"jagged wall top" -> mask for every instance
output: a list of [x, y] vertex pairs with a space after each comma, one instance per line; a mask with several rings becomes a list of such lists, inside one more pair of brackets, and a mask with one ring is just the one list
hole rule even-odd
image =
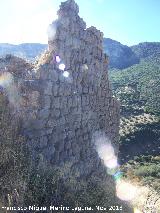
[[[69, 0], [62, 3], [58, 12], [58, 19], [53, 22], [50, 26], [48, 31], [49, 39], [48, 37], [49, 50], [52, 54], [53, 58], [57, 56], [55, 55], [59, 55], [65, 65], [65, 70], [69, 71], [70, 75], [79, 75], [78, 83], [84, 82], [91, 85], [99, 86], [103, 72], [107, 72], [107, 64], [108, 62], [106, 56], [103, 51], [103, 33], [98, 30], [92, 26], [86, 29], [86, 23], [80, 18], [78, 14], [79, 10], [78, 6], [74, 0]], [[54, 68], [57, 69], [57, 64], [53, 64]]]
[[61, 3], [60, 8], [57, 14], [58, 14], [59, 17], [62, 16], [75, 15], [79, 13], [79, 8], [77, 4], [76, 4], [74, 0], [69, 0], [65, 2], [63, 2]]
[[[79, 14], [79, 8], [77, 4], [76, 4], [74, 0], [68, 0], [68, 1], [61, 3], [60, 8], [57, 13], [58, 15], [58, 19], [51, 24], [49, 30], [48, 36], [49, 44], [49, 50], [53, 50], [55, 45], [53, 45], [54, 41], [57, 43], [57, 40], [64, 41], [70, 41], [70, 40], [67, 36], [67, 35], [71, 35], [72, 36], [76, 39], [83, 40], [88, 43], [91, 43], [98, 46], [101, 49], [103, 49], [103, 33], [98, 30], [94, 27], [92, 26], [86, 29], [86, 24], [83, 19], [79, 17], [78, 12]], [[73, 44], [71, 48], [75, 47]], [[78, 45], [76, 45], [76, 48], [78, 48]]]
[[[83, 19], [79, 17], [78, 12], [79, 14], [79, 8], [77, 4], [76, 4], [74, 0], [69, 0], [65, 2], [63, 2], [61, 3], [60, 8], [57, 13], [59, 21], [61, 21], [65, 19], [66, 21], [63, 23], [66, 25], [66, 29], [71, 22], [75, 24], [76, 23], [79, 28], [82, 29], [86, 29], [86, 24], [83, 20]], [[69, 23], [66, 23], [67, 22]]]

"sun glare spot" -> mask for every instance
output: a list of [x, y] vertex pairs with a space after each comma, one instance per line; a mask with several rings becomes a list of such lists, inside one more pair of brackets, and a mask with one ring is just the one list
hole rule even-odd
[[117, 197], [121, 199], [122, 200], [126, 201], [130, 201], [134, 199], [137, 193], [137, 188], [131, 184], [124, 181], [124, 180], [120, 180], [116, 182], [116, 189]]
[[61, 61], [61, 59], [59, 55], [56, 55], [55, 59], [57, 63], [60, 63]]
[[99, 143], [97, 150], [100, 157], [104, 162], [105, 166], [110, 169], [116, 168], [118, 166], [117, 157], [115, 156], [114, 149], [110, 143], [103, 144], [99, 144], [101, 143], [101, 139], [99, 138], [97, 141], [98, 145]]
[[51, 25], [49, 25], [47, 31], [48, 36], [48, 40], [53, 40], [56, 34], [56, 27], [55, 27]]
[[65, 69], [65, 63], [64, 65], [63, 63], [59, 65], [59, 69], [64, 71]]
[[117, 181], [121, 179], [123, 175], [123, 173], [119, 171], [114, 174], [114, 179]]
[[105, 165], [109, 168], [111, 169], [116, 168], [117, 168], [118, 164], [116, 156], [114, 156], [114, 157], [106, 161], [104, 161]]
[[87, 71], [88, 70], [88, 66], [89, 65], [85, 64], [83, 66], [84, 71]]
[[1, 87], [7, 87], [12, 83], [13, 79], [12, 75], [10, 73], [6, 72], [4, 73], [0, 76], [0, 83]]
[[135, 208], [134, 209], [134, 213], [142, 213], [139, 209]]
[[69, 73], [68, 71], [64, 71], [63, 76], [67, 78], [68, 78], [70, 74]]
[[118, 167], [116, 168], [107, 168], [107, 172], [108, 174], [113, 176], [117, 173]]

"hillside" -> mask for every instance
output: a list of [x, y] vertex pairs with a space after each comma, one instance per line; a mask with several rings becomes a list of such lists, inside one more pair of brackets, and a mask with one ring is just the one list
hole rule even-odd
[[112, 68], [123, 69], [132, 66], [134, 64], [135, 64], [139, 63], [139, 59], [136, 55], [132, 50], [131, 48], [125, 45], [124, 45], [117, 41], [113, 40], [109, 38], [105, 38], [104, 41], [104, 50], [107, 54], [109, 57], [109, 67]]
[[122, 115], [137, 114], [144, 112], [152, 113], [155, 114], [159, 115], [160, 111], [160, 57], [156, 57], [152, 58], [142, 59], [140, 63], [123, 70], [118, 70], [114, 69], [110, 70], [110, 77], [112, 82], [115, 95], [121, 100], [122, 108]]
[[0, 43], [0, 57], [1, 57], [7, 54], [11, 54], [19, 57], [27, 59], [31, 61], [35, 60], [35, 58], [43, 52], [47, 47], [47, 45], [46, 44], [32, 43], [25, 43], [17, 45], [10, 44], [4, 43]]
[[136, 57], [142, 58], [140, 59], [144, 58], [154, 56], [160, 55], [160, 42], [142, 42], [144, 43], [140, 43], [137, 45], [131, 46], [132, 51], [138, 56]]
[[160, 122], [159, 118], [160, 114], [160, 52], [159, 54], [160, 47], [160, 43], [143, 43], [131, 48], [140, 59], [140, 63], [121, 70], [115, 69], [110, 69], [110, 78], [112, 83], [114, 95], [120, 100], [121, 104], [120, 138], [119, 159], [122, 165], [122, 170], [127, 178], [131, 181], [138, 180], [137, 184], [150, 188], [153, 192], [155, 189], [155, 195], [151, 192], [147, 199], [146, 201], [150, 204], [153, 200], [155, 206], [160, 205], [157, 203], [159, 200], [160, 186], [158, 181], [159, 179], [159, 170], [160, 162], [159, 164], [160, 141]]
[[121, 114], [120, 137], [120, 158], [123, 163], [130, 159], [133, 159], [135, 155], [149, 155], [147, 154], [156, 155], [159, 153], [160, 141], [160, 126], [159, 122], [160, 110], [160, 58], [157, 56], [145, 59], [141, 59], [141, 62], [126, 69], [120, 70], [115, 69], [110, 70], [110, 76], [112, 83], [114, 95], [120, 100], [121, 104]]

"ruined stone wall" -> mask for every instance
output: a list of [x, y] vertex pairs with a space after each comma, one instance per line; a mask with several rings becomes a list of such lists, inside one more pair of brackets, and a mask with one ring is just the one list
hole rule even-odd
[[27, 137], [33, 154], [33, 156], [40, 156], [39, 159], [53, 165], [62, 165], [67, 162], [71, 163], [71, 168], [73, 172], [77, 171], [84, 176], [96, 171], [100, 170], [101, 164], [96, 151], [94, 148], [93, 135], [98, 131], [104, 132], [116, 147], [118, 139], [119, 113], [119, 107], [117, 102], [112, 96], [112, 92], [108, 78], [107, 65], [108, 61], [107, 57], [103, 52], [103, 34], [94, 27], [86, 28], [86, 24], [78, 15], [79, 10], [77, 4], [71, 0], [62, 3], [58, 12], [58, 19], [49, 26], [49, 48], [46, 62], [40, 63], [36, 71], [35, 77], [31, 80], [25, 82], [26, 86], [23, 92], [24, 96], [23, 103], [27, 115], [24, 120], [24, 133]]

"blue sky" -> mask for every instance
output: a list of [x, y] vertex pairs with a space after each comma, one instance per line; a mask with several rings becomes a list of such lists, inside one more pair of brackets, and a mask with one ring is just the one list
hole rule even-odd
[[[103, 32], [105, 37], [108, 37], [127, 45], [133, 45], [141, 42], [148, 41], [160, 41], [160, 0], [76, 0], [79, 6], [80, 10], [80, 15], [86, 22], [88, 26], [95, 26]], [[60, 3], [60, 2], [64, 0], [0, 0], [0, 27], [1, 31], [0, 36], [0, 43], [11, 43], [15, 44], [33, 42], [47, 43], [47, 28], [50, 23], [56, 18], [56, 12]]]

